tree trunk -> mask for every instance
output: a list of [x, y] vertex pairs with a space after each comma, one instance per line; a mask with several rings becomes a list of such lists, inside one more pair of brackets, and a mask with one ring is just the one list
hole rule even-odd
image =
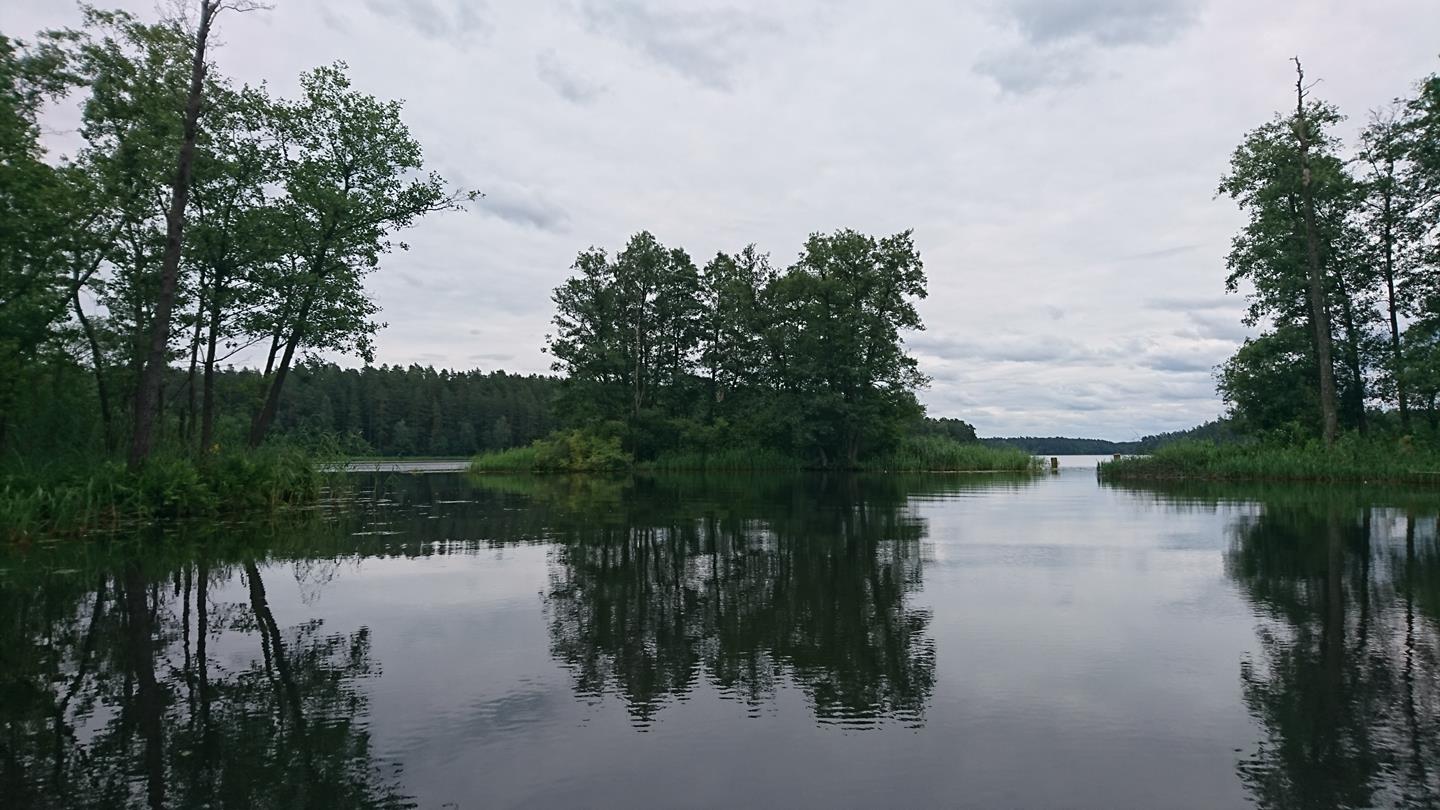
[[78, 287], [74, 287], [71, 292], [72, 303], [78, 320], [85, 335], [90, 350], [96, 385], [97, 395], [102, 421], [104, 444], [107, 453], [115, 449], [115, 440], [112, 413], [110, 403], [108, 386], [106, 382], [104, 370], [104, 358], [92, 324], [84, 313]]
[[264, 403], [253, 421], [249, 438], [249, 447], [256, 448], [263, 442], [277, 412], [280, 395], [298, 345], [303, 337], [307, 319], [316, 293], [316, 287], [312, 286], [308, 291], [303, 302], [290, 336], [286, 341], [280, 364], [275, 370], [273, 378], [268, 388]]
[[1338, 418], [1336, 404], [1336, 389], [1332, 356], [1332, 340], [1314, 219], [1314, 204], [1309, 151], [1310, 147], [1308, 123], [1304, 108], [1304, 76], [1300, 61], [1296, 57], [1297, 81], [1297, 109], [1294, 129], [1300, 148], [1302, 202], [1308, 269], [1308, 293], [1312, 324], [1315, 335], [1319, 373], [1319, 392], [1322, 414], [1322, 434], [1327, 448], [1335, 443], [1338, 433]]
[[187, 405], [182, 420], [182, 439], [186, 444], [192, 439], [197, 409], [196, 374], [206, 306], [204, 294], [205, 272], [203, 266], [200, 272], [199, 287], [201, 293], [197, 298], [194, 331], [192, 336], [189, 367], [187, 377]]
[[144, 770], [146, 777], [146, 789], [149, 806], [156, 809], [165, 807], [164, 748], [161, 695], [155, 672], [153, 648], [152, 617], [148, 606], [144, 582], [137, 563], [132, 561], [125, 566], [126, 620], [131, 671], [138, 687], [136, 707], [140, 729], [144, 742]]
[[214, 368], [221, 317], [221, 294], [223, 290], [223, 278], [217, 273], [214, 283], [210, 304], [210, 314], [205, 358], [203, 368], [203, 388], [201, 406], [201, 423], [199, 449], [203, 457], [213, 445], [215, 408], [214, 397]]
[[1395, 173], [1394, 158], [1390, 156], [1387, 161], [1387, 174], [1383, 197], [1382, 221], [1383, 225], [1382, 237], [1384, 254], [1383, 270], [1386, 284], [1392, 372], [1396, 389], [1396, 397], [1402, 431], [1408, 433], [1410, 429], [1410, 416], [1405, 382], [1404, 365], [1398, 322], [1398, 306], [1395, 285], [1393, 217], [1393, 185]]
[[183, 134], [167, 219], [167, 238], [161, 269], [160, 286], [151, 327], [147, 357], [135, 398], [134, 428], [128, 462], [130, 468], [135, 469], [144, 463], [153, 451], [156, 425], [159, 418], [162, 378], [166, 366], [171, 317], [177, 288], [183, 238], [184, 215], [188, 199], [206, 67], [205, 62], [206, 44], [214, 14], [218, 6], [217, 0], [201, 0], [190, 86], [186, 104]]
[[1339, 289], [1342, 307], [1341, 312], [1347, 338], [1345, 350], [1345, 362], [1354, 382], [1354, 387], [1351, 393], [1352, 404], [1356, 412], [1357, 426], [1361, 436], [1368, 432], [1367, 416], [1365, 410], [1366, 392], [1359, 352], [1359, 344], [1361, 337], [1357, 330], [1354, 318], [1353, 308], [1347, 288], [1341, 282]]

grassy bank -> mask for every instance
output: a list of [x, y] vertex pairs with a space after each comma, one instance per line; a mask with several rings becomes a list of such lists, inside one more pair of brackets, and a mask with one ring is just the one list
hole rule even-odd
[[1180, 443], [1161, 448], [1151, 455], [1124, 458], [1100, 464], [1099, 475], [1108, 480], [1187, 480], [1282, 481], [1440, 483], [1440, 452], [1414, 446], [1404, 439], [1362, 439], [1348, 435], [1329, 450], [1317, 441], [1299, 445]]
[[[471, 461], [470, 470], [477, 473], [508, 472], [608, 472], [634, 470], [649, 472], [706, 472], [795, 471], [821, 469], [813, 460], [771, 449], [746, 447], [664, 452], [653, 460], [637, 462], [621, 449], [618, 439], [600, 439], [575, 431], [560, 433], [525, 447], [483, 454]], [[862, 460], [853, 470], [881, 472], [969, 472], [987, 471], [1026, 472], [1040, 470], [1038, 459], [1019, 449], [960, 442], [939, 436], [915, 436], [906, 438], [893, 451]]]
[[187, 458], [156, 458], [134, 474], [116, 461], [99, 461], [83, 467], [14, 472], [0, 476], [0, 539], [13, 541], [45, 536], [114, 529], [153, 519], [255, 512], [313, 501], [322, 489], [323, 477], [314, 459], [303, 451], [287, 448], [268, 449], [216, 456], [199, 463]]

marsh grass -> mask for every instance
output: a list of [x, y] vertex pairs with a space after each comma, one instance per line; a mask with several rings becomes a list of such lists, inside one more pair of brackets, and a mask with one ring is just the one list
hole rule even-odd
[[312, 455], [296, 448], [278, 447], [212, 456], [199, 462], [183, 457], [158, 457], [133, 474], [117, 462], [105, 461], [87, 465], [15, 471], [0, 476], [0, 539], [19, 540], [46, 535], [65, 535], [116, 529], [151, 520], [272, 510], [314, 501], [327, 481]]
[[[525, 447], [483, 454], [473, 459], [469, 471], [477, 473], [528, 472], [604, 472], [628, 470], [648, 472], [784, 472], [821, 469], [812, 461], [771, 448], [745, 446], [663, 452], [654, 460], [637, 462], [621, 450], [617, 439], [599, 439], [576, 431], [558, 434]], [[964, 443], [942, 436], [913, 436], [905, 438], [895, 450], [861, 461], [854, 471], [891, 472], [1032, 472], [1040, 470], [1040, 460], [1022, 450], [1006, 447], [991, 447], [972, 442]]]
[[1042, 468], [1038, 458], [1021, 449], [1009, 447], [993, 447], [974, 442], [960, 442], [943, 436], [912, 436], [904, 439], [894, 451], [862, 466], [867, 470], [895, 472], [1037, 472]]
[[1363, 438], [1349, 434], [1329, 450], [1316, 440], [1299, 445], [1180, 443], [1164, 447], [1147, 456], [1126, 457], [1100, 464], [1099, 475], [1107, 480], [1216, 480], [1352, 482], [1440, 483], [1440, 453], [1434, 449], [1417, 447], [1405, 438]]

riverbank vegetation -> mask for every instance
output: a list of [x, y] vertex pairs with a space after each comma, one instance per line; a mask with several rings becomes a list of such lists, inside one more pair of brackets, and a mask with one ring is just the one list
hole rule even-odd
[[700, 268], [683, 249], [667, 247], [647, 231], [636, 234], [613, 256], [595, 247], [578, 254], [572, 277], [554, 291], [554, 330], [545, 347], [562, 379], [555, 410], [569, 429], [526, 447], [481, 455], [472, 466], [474, 471], [527, 470], [563, 472], [624, 469], [713, 470], [869, 469], [916, 470], [1032, 469], [1034, 461], [1021, 450], [980, 446], [972, 426], [955, 419], [927, 419], [915, 393], [929, 382], [904, 346], [904, 334], [924, 328], [913, 303], [927, 294], [922, 262], [908, 231], [879, 239], [850, 230], [810, 235], [796, 261], [780, 270], [754, 245], [714, 256]]
[[[557, 473], [634, 471], [655, 472], [769, 472], [838, 469], [817, 466], [815, 459], [765, 448], [747, 447], [663, 451], [651, 460], [639, 461], [623, 450], [618, 436], [601, 439], [577, 430], [554, 434], [529, 446], [483, 454], [471, 461], [471, 473], [519, 472]], [[837, 468], [855, 471], [888, 472], [1034, 472], [1040, 469], [1040, 459], [1018, 448], [992, 447], [975, 442], [960, 442], [947, 437], [930, 435], [907, 435], [888, 451], [867, 456], [852, 467]]]
[[111, 531], [158, 518], [176, 518], [266, 512], [310, 502], [320, 496], [325, 480], [311, 452], [291, 447], [267, 447], [258, 451], [224, 453], [200, 463], [185, 457], [159, 456], [133, 472], [117, 461], [105, 461], [92, 466], [12, 472], [0, 477], [0, 540], [17, 540], [94, 531]]
[[1317, 440], [1286, 444], [1252, 442], [1221, 444], [1189, 442], [1166, 446], [1149, 455], [1128, 457], [1102, 463], [1100, 470], [1102, 478], [1114, 480], [1165, 479], [1248, 480], [1294, 480], [1337, 482], [1404, 482], [1440, 484], [1440, 453], [1433, 447], [1418, 446], [1410, 440], [1390, 441], [1347, 434], [1329, 448]]
[[1247, 295], [1246, 325], [1262, 329], [1217, 370], [1218, 388], [1228, 407], [1226, 442], [1182, 444], [1152, 451], [1154, 455], [1105, 464], [1101, 475], [1113, 478], [1294, 478], [1316, 480], [1431, 480], [1440, 467], [1440, 264], [1440, 84], [1440, 74], [1419, 81], [1412, 95], [1375, 109], [1349, 145], [1338, 136], [1344, 118], [1335, 106], [1316, 98], [1297, 59], [1292, 107], [1243, 136], [1218, 191], [1238, 204], [1246, 219], [1228, 254], [1226, 289]]
[[[217, 21], [252, 4], [199, 0], [195, 15], [148, 23], [130, 14], [83, 7], [81, 29], [41, 32], [29, 43], [0, 35], [0, 180], [5, 226], [0, 231], [0, 455], [5, 525], [34, 525], [288, 500], [312, 491], [313, 466], [288, 451], [256, 454], [272, 432], [285, 386], [299, 360], [316, 351], [372, 359], [377, 310], [363, 281], [399, 243], [394, 236], [426, 214], [458, 208], [468, 196], [425, 170], [420, 147], [401, 119], [401, 105], [354, 89], [343, 62], [302, 73], [297, 95], [278, 98], [267, 87], [235, 84], [210, 59], [206, 44]], [[68, 104], [81, 122], [74, 151], [54, 156], [41, 143], [41, 116]], [[252, 347], [266, 359], [263, 371], [233, 375], [246, 394], [222, 404], [219, 390], [226, 360]]]

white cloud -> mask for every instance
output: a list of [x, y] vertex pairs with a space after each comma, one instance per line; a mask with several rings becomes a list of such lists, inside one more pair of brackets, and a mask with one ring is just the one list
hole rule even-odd
[[[1121, 439], [1196, 424], [1221, 412], [1208, 369], [1244, 337], [1242, 299], [1223, 294], [1224, 257], [1239, 216], [1213, 191], [1241, 134], [1289, 103], [1292, 55], [1300, 53], [1323, 94], [1353, 119], [1440, 68], [1431, 32], [1440, 29], [1440, 6], [1426, 0], [1393, 0], [1382, 12], [1365, 3], [1319, 0], [1304, 7], [1230, 0], [1143, 3], [1139, 0], [885, 3], [877, 0], [697, 0], [693, 3], [580, 0], [473, 3], [467, 0], [369, 0], [355, 5], [279, 2], [272, 11], [222, 17], [217, 64], [230, 75], [293, 93], [299, 71], [342, 58], [350, 64], [357, 88], [406, 102], [405, 113], [431, 164], [458, 184], [488, 193], [468, 214], [437, 215], [403, 237], [413, 250], [386, 258], [371, 284], [390, 326], [379, 335], [379, 361], [405, 364], [423, 357], [459, 367], [499, 364], [522, 373], [549, 369], [540, 347], [551, 314], [550, 291], [566, 277], [576, 252], [592, 244], [613, 249], [642, 227], [701, 258], [753, 242], [788, 264], [809, 232], [848, 226], [884, 234], [914, 227], [932, 293], [919, 307], [931, 330], [910, 340], [935, 383], [923, 396], [934, 413], [968, 418], [986, 434], [1072, 434]], [[79, 19], [74, 5], [46, 0], [9, 0], [5, 33], [21, 36]], [[154, 0], [113, 0], [148, 17]]]

